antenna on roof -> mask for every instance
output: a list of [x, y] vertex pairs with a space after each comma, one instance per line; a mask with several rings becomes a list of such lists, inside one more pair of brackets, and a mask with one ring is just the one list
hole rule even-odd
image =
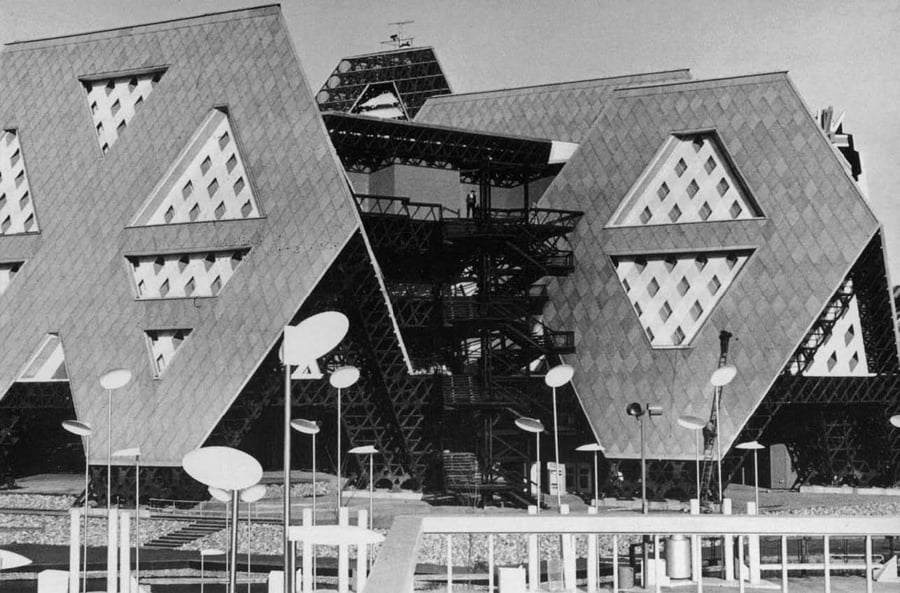
[[396, 26], [396, 32], [389, 36], [389, 41], [382, 41], [380, 45], [387, 46], [392, 46], [398, 49], [408, 48], [412, 46], [414, 38], [406, 35], [405, 26], [414, 23], [414, 20], [403, 20], [405, 21], [400, 21], [388, 23], [389, 26]]

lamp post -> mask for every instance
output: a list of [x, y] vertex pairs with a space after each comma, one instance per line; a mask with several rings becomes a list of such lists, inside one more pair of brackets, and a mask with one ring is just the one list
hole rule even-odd
[[291, 507], [290, 495], [291, 487], [291, 428], [290, 424], [292, 404], [291, 397], [291, 366], [309, 369], [308, 378], [315, 378], [319, 377], [317, 360], [337, 346], [347, 333], [350, 322], [342, 312], [326, 311], [305, 319], [295, 326], [285, 326], [281, 352], [284, 365], [283, 470], [284, 497], [283, 512], [283, 553], [284, 571], [283, 592], [293, 593], [293, 579], [291, 545], [289, 538]]
[[688, 415], [682, 415], [677, 420], [678, 424], [683, 427], [693, 431], [695, 434], [695, 464], [697, 501], [701, 499], [700, 485], [700, 433], [706, 425], [705, 421], [699, 417]]
[[717, 471], [718, 493], [718, 500], [721, 504], [723, 498], [722, 471], [721, 465], [722, 455], [720, 435], [721, 431], [720, 405], [721, 401], [721, 395], [723, 387], [729, 384], [735, 377], [737, 372], [736, 367], [729, 365], [719, 367], [714, 371], [710, 378], [710, 382], [715, 388], [714, 401], [716, 420], [715, 426], [716, 430], [715, 436], [717, 449]]
[[317, 487], [316, 474], [316, 436], [320, 430], [318, 423], [314, 421], [305, 419], [295, 419], [291, 421], [291, 428], [303, 434], [311, 435], [312, 439], [312, 524], [316, 525], [316, 491]]
[[540, 420], [527, 417], [520, 417], [515, 420], [516, 426], [524, 431], [535, 434], [536, 442], [536, 503], [537, 513], [540, 514], [541, 498], [541, 473], [540, 450], [540, 433], [544, 431], [544, 427]]
[[256, 484], [245, 489], [240, 492], [240, 500], [247, 503], [248, 548], [247, 553], [247, 579], [248, 577], [247, 590], [250, 593], [251, 559], [251, 555], [249, 542], [251, 535], [251, 504], [258, 501], [264, 497], [267, 489], [266, 485], [260, 484]]
[[349, 453], [357, 455], [369, 455], [369, 529], [373, 529], [374, 521], [374, 455], [380, 452], [372, 445], [366, 445], [350, 449]]
[[[224, 511], [226, 522], [225, 529], [226, 533], [230, 533], [230, 519], [229, 506], [231, 502], [231, 494], [225, 490], [210, 486], [208, 489], [209, 494], [215, 499], [223, 503], [224, 505], [225, 513]], [[225, 562], [226, 566], [226, 570], [228, 570], [228, 557], [226, 556]]]
[[561, 500], [561, 492], [564, 485], [560, 483], [559, 450], [557, 406], [556, 389], [570, 381], [574, 374], [574, 369], [570, 365], [562, 364], [550, 369], [545, 376], [545, 382], [552, 390], [554, 433], [555, 467], [556, 485], [558, 509], [562, 509]]
[[606, 449], [597, 442], [583, 445], [576, 448], [576, 451], [585, 452], [593, 452], [594, 494], [592, 506], [599, 506], [598, 470], [598, 452], [602, 452]]
[[87, 542], [88, 520], [89, 476], [89, 464], [90, 440], [93, 433], [92, 427], [88, 423], [75, 420], [67, 420], [62, 423], [62, 427], [67, 431], [71, 433], [85, 438], [84, 450], [85, 452], [84, 492], [83, 511], [83, 576], [82, 581], [83, 593], [87, 592]]
[[140, 537], [139, 490], [140, 454], [141, 454], [140, 447], [135, 447], [117, 450], [113, 453], [113, 457], [133, 457], [135, 461], [135, 558], [135, 579], [139, 589], [140, 579], [140, 566], [139, 559]]
[[754, 478], [755, 500], [756, 507], [758, 513], [760, 508], [759, 503], [758, 465], [758, 451], [766, 447], [755, 440], [752, 441], [744, 442], [734, 446], [738, 449], [745, 450], [752, 450], [754, 458]]
[[650, 417], [662, 415], [662, 411], [660, 406], [648, 404], [643, 408], [638, 402], [632, 402], [626, 408], [626, 413], [631, 416], [635, 417], [638, 421], [640, 426], [641, 475], [642, 503], [642, 514], [648, 514], [648, 507], [646, 493], [646, 459], [645, 448], [644, 425], [643, 419], [645, 414]]
[[338, 481], [337, 496], [337, 512], [339, 513], [342, 503], [342, 485], [341, 472], [342, 468], [341, 445], [342, 421], [342, 390], [350, 387], [358, 381], [360, 376], [359, 370], [353, 366], [345, 366], [339, 368], [332, 373], [329, 379], [330, 384], [337, 389], [337, 425], [336, 429], [337, 439], [337, 477]]
[[106, 390], [107, 396], [107, 458], [107, 498], [106, 503], [108, 516], [111, 509], [111, 419], [111, 397], [112, 391], [123, 387], [129, 383], [132, 377], [132, 372], [128, 369], [120, 368], [108, 371], [102, 375], [99, 381], [102, 388]]
[[205, 557], [210, 556], [222, 555], [226, 553], [222, 550], [209, 548], [209, 549], [200, 549], [201, 565], [201, 593], [203, 593], [204, 589], [205, 575], [205, 568], [204, 563]]

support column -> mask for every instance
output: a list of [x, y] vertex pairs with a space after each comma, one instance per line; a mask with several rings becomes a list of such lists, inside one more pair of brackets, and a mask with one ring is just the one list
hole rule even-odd
[[79, 593], [80, 559], [81, 546], [80, 537], [80, 523], [81, 509], [73, 508], [70, 511], [70, 530], [69, 553], [69, 593]]
[[[734, 543], [732, 534], [723, 534], [723, 547], [724, 579], [727, 581], [733, 581], [735, 577], [734, 566]], [[727, 515], [732, 515], [732, 503], [731, 499], [726, 498], [722, 500], [722, 514]]]
[[130, 516], [128, 512], [121, 512], [119, 518], [119, 561], [120, 565], [119, 576], [119, 589], [121, 593], [130, 593], [130, 581], [131, 577], [130, 570]]
[[[750, 584], [755, 585], [760, 584], [761, 580], [760, 557], [760, 539], [758, 535], [747, 535], [748, 557], [749, 579]], [[747, 515], [758, 515], [758, 510], [755, 502], [747, 502]]]
[[[589, 533], [587, 537], [586, 581], [587, 593], [597, 593], [598, 589], [598, 542], [596, 533]], [[587, 511], [588, 515], [597, 515], [597, 507], [588, 507]]]
[[118, 593], [117, 584], [117, 576], [118, 572], [117, 561], [117, 531], [118, 533], [117, 518], [118, 512], [116, 508], [111, 508], [107, 516], [108, 522], [107, 547], [107, 593]]

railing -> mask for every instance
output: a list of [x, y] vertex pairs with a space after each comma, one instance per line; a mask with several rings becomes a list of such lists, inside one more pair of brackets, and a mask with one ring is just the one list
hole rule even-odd
[[[738, 566], [743, 566], [745, 541], [761, 536], [781, 537], [781, 563], [763, 565], [764, 569], [781, 570], [783, 592], [788, 593], [788, 575], [790, 570], [824, 570], [826, 592], [830, 590], [830, 556], [828, 552], [829, 538], [851, 536], [866, 538], [863, 562], [852, 567], [865, 570], [866, 592], [872, 593], [874, 564], [872, 550], [872, 537], [889, 537], [900, 533], [900, 519], [893, 517], [827, 517], [657, 514], [649, 515], [565, 515], [546, 513], [540, 515], [444, 516], [398, 517], [381, 549], [368, 581], [365, 593], [414, 593], [416, 563], [423, 536], [427, 534], [444, 534], [447, 543], [446, 566], [446, 591], [453, 592], [453, 536], [480, 534], [487, 537], [488, 591], [493, 589], [495, 538], [502, 534], [518, 534], [528, 537], [528, 554], [515, 563], [528, 565], [529, 591], [537, 591], [540, 578], [538, 535], [562, 536], [563, 568], [567, 590], [574, 590], [575, 565], [573, 537], [587, 537], [587, 591], [597, 591], [597, 534], [612, 535], [613, 593], [618, 593], [618, 537], [650, 535], [654, 542], [654, 567], [659, 567], [659, 539], [674, 533], [702, 538], [737, 538]], [[825, 543], [825, 553], [822, 564], [790, 564], [787, 553], [788, 537], [822, 537]], [[693, 557], [693, 572], [701, 589], [702, 585], [699, 557]], [[836, 563], [834, 569], [845, 571], [851, 566]], [[739, 590], [744, 591], [744, 578], [738, 578]], [[656, 592], [660, 591], [660, 579], [656, 579]]]
[[408, 198], [367, 194], [354, 194], [359, 210], [366, 214], [381, 216], [395, 216], [409, 218], [414, 220], [433, 221], [442, 221], [443, 207], [437, 204], [413, 202]]

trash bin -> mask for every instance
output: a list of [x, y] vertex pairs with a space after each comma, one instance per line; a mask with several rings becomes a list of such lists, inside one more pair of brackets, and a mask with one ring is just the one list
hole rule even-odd
[[666, 540], [665, 552], [667, 576], [671, 579], [691, 579], [691, 541], [686, 535], [671, 535]]
[[526, 572], [524, 567], [496, 567], [495, 571], [497, 579], [499, 593], [526, 593]]
[[634, 587], [634, 567], [627, 565], [620, 565], [618, 568], [618, 584], [620, 589], [630, 589]]

